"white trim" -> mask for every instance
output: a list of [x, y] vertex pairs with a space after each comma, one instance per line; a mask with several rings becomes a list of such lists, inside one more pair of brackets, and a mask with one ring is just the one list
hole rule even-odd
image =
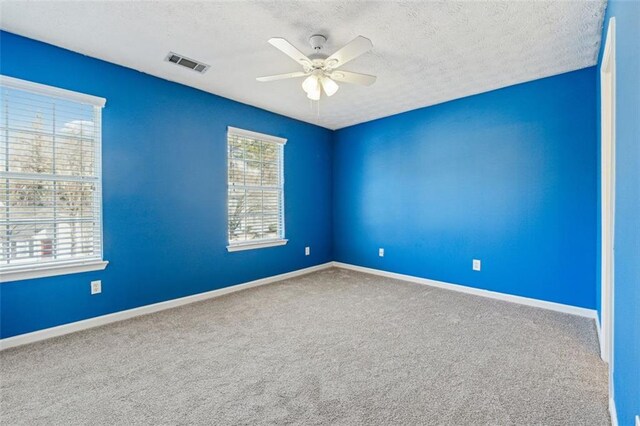
[[0, 275], [0, 283], [55, 276], [93, 271], [104, 270], [110, 262], [101, 260], [89, 260], [79, 261], [81, 260], [62, 263], [55, 263], [44, 265], [36, 265], [32, 264], [16, 267], [4, 268]]
[[602, 359], [606, 362], [610, 361], [612, 352], [613, 290], [614, 280], [613, 261], [613, 249], [615, 210], [615, 56], [615, 18], [610, 18], [600, 72], [601, 94], [601, 183], [601, 305], [603, 344]]
[[640, 426], [640, 415], [636, 415], [635, 420], [635, 426]]
[[3, 86], [30, 92], [74, 101], [85, 104], [93, 105], [101, 108], [105, 106], [106, 102], [105, 98], [95, 96], [42, 84], [3, 75], [0, 75], [0, 84]]
[[608, 408], [609, 408], [611, 423], [612, 426], [618, 426], [618, 422], [617, 413], [615, 402], [613, 398], [609, 398]]
[[228, 134], [230, 134], [242, 137], [277, 143], [284, 145], [287, 143], [287, 139], [257, 132], [252, 131], [228, 126], [227, 129]]
[[94, 109], [94, 114], [96, 125], [100, 130], [97, 135], [97, 147], [95, 155], [96, 155], [94, 167], [100, 174], [100, 179], [95, 184], [97, 192], [94, 191], [94, 195], [97, 199], [97, 203], [98, 207], [96, 219], [99, 226], [99, 233], [101, 241], [100, 248], [100, 258], [104, 260], [104, 234], [103, 211], [103, 172], [102, 149], [102, 112], [97, 105]]
[[228, 252], [232, 252], [263, 248], [279, 246], [286, 245], [289, 239], [279, 239], [277, 240], [271, 240], [267, 241], [236, 244], [228, 245], [227, 248]]
[[602, 359], [604, 359], [604, 355], [603, 354], [604, 348], [602, 335], [601, 328], [600, 320], [598, 316], [596, 316], [595, 321], [597, 335], [599, 347], [600, 354]]
[[332, 262], [326, 263], [298, 270], [223, 288], [180, 298], [157, 303], [127, 310], [75, 322], [7, 338], [0, 340], [0, 350], [6, 349], [55, 337], [112, 323], [188, 304], [217, 297], [231, 293], [303, 275], [332, 267]]
[[333, 262], [334, 266], [341, 268], [372, 274], [439, 288], [505, 301], [564, 313], [593, 319], [597, 318], [597, 313], [595, 310], [557, 303], [502, 293], [439, 281], [408, 275], [384, 271], [376, 269], [338, 262]]
[[[46, 85], [3, 75], [0, 75], [0, 86], [57, 98], [93, 106], [95, 128], [100, 130], [96, 133], [95, 144], [95, 169], [99, 171], [97, 176], [73, 176], [64, 178], [65, 181], [92, 182], [98, 188], [93, 193], [95, 204], [97, 211], [93, 221], [99, 225], [100, 257], [95, 256], [72, 260], [51, 262], [40, 264], [36, 262], [22, 265], [0, 265], [0, 283], [93, 271], [104, 270], [109, 262], [103, 260], [102, 197], [102, 109], [106, 103], [106, 99], [99, 97]], [[7, 177], [50, 181], [55, 182], [64, 179], [54, 174], [22, 173], [6, 172]]]
[[602, 337], [601, 358], [608, 363], [608, 378], [609, 408], [612, 426], [618, 426], [616, 407], [614, 399], [615, 343], [614, 323], [615, 319], [615, 211], [616, 135], [616, 20], [612, 17], [609, 21], [600, 71], [601, 119], [601, 267], [601, 314], [602, 324], [601, 329]]
[[20, 335], [0, 340], [0, 350], [42, 340], [139, 316], [148, 314], [199, 301], [217, 297], [238, 291], [287, 279], [332, 267], [347, 269], [450, 290], [515, 303], [596, 319], [596, 311], [579, 307], [506, 294], [438, 281], [348, 264], [340, 262], [328, 262], [323, 264], [224, 288], [194, 295], [131, 309], [93, 318]]

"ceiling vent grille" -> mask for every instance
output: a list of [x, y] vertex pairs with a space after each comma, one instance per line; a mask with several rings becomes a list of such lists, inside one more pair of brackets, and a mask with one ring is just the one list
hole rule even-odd
[[190, 69], [200, 73], [204, 73], [208, 70], [210, 66], [208, 65], [172, 52], [170, 52], [165, 59], [167, 61]]

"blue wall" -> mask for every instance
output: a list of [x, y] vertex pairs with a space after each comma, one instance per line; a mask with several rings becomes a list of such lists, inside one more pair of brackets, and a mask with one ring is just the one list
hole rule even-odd
[[[111, 262], [106, 271], [8, 283], [1, 285], [1, 337], [14, 335], [209, 290], [334, 260], [588, 308], [595, 308], [596, 232], [596, 72], [591, 68], [478, 95], [332, 132], [301, 122], [5, 32], [0, 35], [3, 74], [108, 98], [103, 117], [105, 258]], [[232, 254], [226, 252], [226, 125], [240, 127], [287, 137], [285, 168], [287, 246]], [[89, 280], [102, 278], [104, 289], [100, 296], [89, 296]], [[483, 272], [471, 271], [472, 258], [483, 259]], [[312, 256], [304, 257], [304, 245], [312, 246]], [[378, 246], [387, 249], [384, 259], [377, 256]]]
[[610, 17], [615, 17], [616, 21], [616, 186], [615, 238], [614, 351], [614, 395], [619, 426], [633, 426], [635, 415], [640, 415], [640, 2], [609, 0], [603, 32], [603, 47], [606, 37]]
[[[103, 116], [104, 255], [110, 263], [105, 271], [1, 284], [1, 334], [3, 338], [44, 328], [215, 289], [331, 261], [331, 131], [321, 128], [39, 42], [3, 32], [0, 36], [2, 58], [0, 72], [6, 75], [107, 98]], [[232, 253], [226, 252], [226, 129], [228, 125], [289, 138], [285, 150], [286, 231], [289, 242], [286, 246]], [[103, 281], [103, 294], [91, 297], [89, 282], [95, 278]], [[304, 257], [304, 248], [311, 245], [311, 256]]]
[[[337, 131], [334, 137], [334, 260], [358, 265], [587, 308], [595, 308], [596, 209], [597, 165], [595, 68], [588, 68], [381, 119]], [[482, 259], [482, 272], [471, 271], [473, 258]], [[378, 257], [378, 247], [385, 247], [385, 257]]]

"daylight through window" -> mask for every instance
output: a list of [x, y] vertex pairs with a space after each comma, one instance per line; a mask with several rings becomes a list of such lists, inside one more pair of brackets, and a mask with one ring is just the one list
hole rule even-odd
[[101, 113], [104, 103], [102, 99], [2, 76], [0, 87], [0, 272], [19, 268], [55, 266], [64, 263], [102, 259], [101, 184]]
[[228, 234], [229, 250], [255, 247], [256, 245], [263, 246], [271, 242], [278, 244], [284, 243], [284, 220], [283, 207], [284, 203], [283, 184], [283, 155], [285, 139], [229, 127], [227, 136], [228, 142]]

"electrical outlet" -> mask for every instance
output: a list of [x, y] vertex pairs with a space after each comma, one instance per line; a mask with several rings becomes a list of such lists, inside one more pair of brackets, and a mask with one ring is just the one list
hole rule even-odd
[[472, 266], [473, 270], [476, 271], [481, 271], [481, 260], [477, 259], [473, 259]]
[[384, 248], [379, 248], [379, 257], [384, 257]]
[[305, 247], [305, 256], [309, 256], [310, 254], [310, 247]]
[[99, 280], [95, 281], [91, 281], [91, 293], [92, 295], [101, 293], [101, 281]]

